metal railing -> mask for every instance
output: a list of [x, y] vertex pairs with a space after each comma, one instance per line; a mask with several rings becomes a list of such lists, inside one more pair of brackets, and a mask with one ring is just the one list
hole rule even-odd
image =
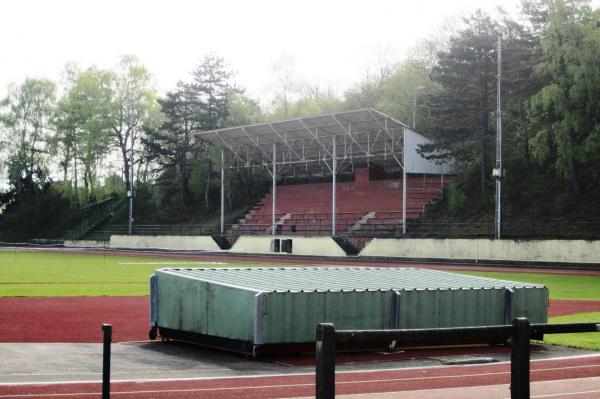
[[450, 328], [382, 330], [336, 330], [334, 325], [330, 323], [320, 323], [316, 330], [316, 399], [335, 399], [335, 389], [336, 343], [368, 343], [395, 342], [401, 345], [407, 344], [418, 345], [447, 345], [471, 339], [484, 340], [491, 342], [511, 340], [511, 377], [510, 381], [511, 399], [526, 399], [530, 397], [530, 337], [540, 337], [546, 334], [592, 332], [600, 332], [600, 323], [544, 324], [530, 324], [527, 318], [516, 318], [511, 325]]
[[[406, 237], [413, 238], [417, 237], [450, 238], [494, 238], [494, 223], [464, 223], [460, 222], [452, 223], [433, 223], [408, 220], [407, 226], [407, 235], [402, 235], [402, 221], [390, 222], [396, 218], [390, 218], [387, 222], [382, 219], [371, 220], [355, 230], [351, 228], [356, 221], [349, 222], [343, 219], [338, 219], [337, 226], [348, 226], [343, 230], [338, 229], [339, 234], [346, 234], [351, 237], [360, 237], [399, 238]], [[502, 225], [503, 237], [518, 239], [600, 239], [600, 222], [550, 222], [542, 224], [514, 224], [506, 223]], [[317, 235], [322, 236], [331, 234], [331, 220], [326, 218], [308, 223], [301, 221], [295, 223], [288, 221], [276, 224], [280, 226], [278, 234], [305, 236]], [[272, 223], [251, 223], [227, 225], [226, 230], [240, 234], [263, 235], [271, 234]]]
[[[213, 225], [197, 224], [188, 224], [186, 225], [133, 225], [132, 232], [133, 235], [180, 235], [184, 236], [209, 235], [218, 234], [218, 230]], [[104, 229], [94, 231], [85, 235], [85, 239], [103, 241], [108, 241], [111, 235], [128, 235], [128, 225], [110, 225]], [[67, 234], [65, 239], [78, 239], [77, 237]]]
[[[504, 238], [527, 239], [600, 239], [600, 221], [580, 222], [552, 221], [546, 220], [542, 223], [502, 223], [502, 235]], [[494, 222], [482, 223], [464, 223], [460, 222], [442, 223], [435, 223], [416, 221], [407, 223], [408, 236], [413, 237], [478, 238], [493, 238], [495, 229]]]

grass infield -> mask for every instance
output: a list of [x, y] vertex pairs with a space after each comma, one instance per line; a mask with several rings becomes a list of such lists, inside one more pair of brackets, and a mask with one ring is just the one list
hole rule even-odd
[[148, 280], [155, 269], [167, 267], [227, 267], [250, 266], [237, 264], [187, 259], [183, 260], [168, 258], [81, 254], [53, 252], [28, 252], [9, 250], [0, 250], [0, 297], [31, 296], [131, 296], [148, 295], [149, 289]]
[[[199, 259], [182, 259], [151, 257], [141, 257], [52, 252], [32, 252], [9, 250], [0, 250], [0, 296], [132, 296], [148, 294], [148, 279], [155, 269], [166, 267], [250, 267], [259, 265], [206, 261]], [[465, 274], [508, 280], [543, 284], [548, 287], [551, 299], [562, 300], [600, 300], [600, 277], [586, 276], [508, 272], [461, 272]]]
[[570, 275], [531, 273], [505, 272], [461, 272], [459, 273], [497, 279], [524, 282], [542, 284], [549, 289], [550, 299], [559, 300], [600, 300], [600, 276]]
[[[543, 342], [548, 344], [594, 350], [600, 350], [600, 332], [593, 333], [558, 334], [545, 335]], [[588, 313], [580, 313], [554, 317], [550, 318], [549, 322], [554, 324], [565, 323], [592, 322], [596, 322], [600, 321], [600, 312], [590, 312]]]

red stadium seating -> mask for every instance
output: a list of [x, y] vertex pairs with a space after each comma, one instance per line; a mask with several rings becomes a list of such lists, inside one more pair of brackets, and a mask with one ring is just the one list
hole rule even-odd
[[[337, 183], [336, 233], [353, 231], [368, 234], [379, 232], [388, 233], [401, 230], [402, 224], [402, 179], [376, 180], [370, 181], [358, 172], [356, 181]], [[315, 235], [331, 235], [332, 229], [332, 183], [312, 183], [312, 184], [277, 185], [276, 212], [276, 222], [281, 225], [281, 233], [286, 234]], [[422, 215], [425, 206], [440, 196], [444, 187], [452, 178], [436, 176], [410, 176], [407, 181], [407, 220], [416, 220]], [[270, 192], [242, 219], [233, 227], [242, 234], [263, 234], [270, 231], [272, 220], [272, 196]]]

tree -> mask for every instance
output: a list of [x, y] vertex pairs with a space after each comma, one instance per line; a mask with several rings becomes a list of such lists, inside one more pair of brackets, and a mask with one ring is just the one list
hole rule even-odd
[[51, 121], [54, 110], [56, 95], [56, 88], [54, 83], [48, 80], [27, 78], [20, 86], [11, 88], [8, 95], [0, 104], [0, 125], [4, 126], [4, 140], [9, 149], [7, 164], [9, 182], [20, 192], [23, 181], [32, 181], [34, 176], [45, 176], [45, 173], [35, 173], [39, 170], [44, 171], [47, 167], [46, 163], [48, 152], [47, 140], [51, 132]]
[[596, 169], [599, 165], [600, 135], [600, 49], [600, 23], [599, 12], [592, 13], [586, 1], [551, 1], [548, 11], [548, 26], [542, 37], [541, 43], [544, 58], [539, 67], [540, 72], [551, 78], [531, 99], [531, 120], [537, 131], [531, 142], [533, 154], [542, 165], [550, 166], [559, 178], [569, 183], [573, 196], [579, 196], [581, 188], [580, 175], [588, 168]]
[[[433, 121], [432, 132], [437, 140], [437, 148], [450, 149], [446, 154], [453, 156], [465, 171], [476, 165], [478, 166], [480, 190], [483, 195], [486, 191], [486, 180], [488, 176], [488, 143], [491, 132], [489, 118], [494, 109], [496, 69], [496, 50], [497, 36], [500, 29], [499, 24], [480, 10], [465, 20], [466, 27], [456, 36], [451, 38], [448, 49], [438, 53], [439, 60], [432, 73], [432, 79], [443, 88], [432, 96], [432, 117]], [[423, 148], [428, 151], [433, 148]]]
[[414, 59], [409, 59], [402, 63], [392, 75], [381, 83], [380, 92], [379, 96], [375, 103], [375, 108], [392, 116], [410, 125], [413, 117], [413, 104], [415, 101], [417, 110], [416, 115], [417, 122], [416, 125], [418, 131], [425, 132], [429, 130], [431, 124], [430, 119], [430, 110], [427, 99], [431, 95], [440, 89], [438, 85], [431, 80], [426, 61]]
[[124, 56], [119, 64], [117, 72], [111, 75], [111, 91], [108, 117], [112, 137], [115, 141], [123, 162], [123, 171], [126, 188], [131, 189], [131, 152], [131, 146], [135, 152], [135, 144], [132, 146], [139, 138], [145, 127], [150, 129], [159, 125], [162, 121], [162, 117], [156, 94], [149, 71], [133, 56]]
[[246, 125], [259, 123], [263, 120], [264, 116], [260, 106], [258, 102], [244, 94], [243, 90], [236, 89], [229, 92], [229, 101], [228, 99], [229, 110], [228, 115], [225, 121], [224, 125], [229, 127], [234, 126]]
[[273, 96], [271, 103], [272, 110], [271, 115], [278, 120], [289, 118], [289, 111], [290, 103], [294, 101], [298, 92], [299, 82], [295, 72], [295, 61], [294, 57], [284, 53], [271, 67], [271, 72], [274, 77], [274, 81], [271, 89]]
[[[229, 114], [229, 99], [230, 93], [233, 89], [231, 82], [232, 75], [225, 63], [224, 59], [213, 55], [207, 55], [199, 65], [193, 71], [193, 85], [197, 98], [201, 113], [200, 129], [205, 130], [211, 130], [223, 127], [226, 120]], [[213, 166], [213, 161], [219, 156], [214, 150], [211, 154], [211, 148], [207, 146], [203, 147], [207, 170], [204, 197], [205, 210], [208, 210], [210, 206], [210, 193], [212, 188]]]
[[55, 121], [57, 133], [55, 141], [61, 142], [65, 156], [64, 174], [66, 179], [69, 154], [72, 158], [75, 178], [77, 181], [77, 168], [78, 160], [83, 165], [85, 194], [86, 200], [95, 200], [95, 192], [97, 172], [98, 167], [102, 160], [111, 150], [110, 139], [111, 82], [112, 73], [94, 68], [90, 68], [85, 71], [77, 73], [74, 77], [72, 84], [65, 95], [59, 102]]
[[382, 65], [375, 74], [367, 72], [364, 79], [349, 89], [345, 91], [344, 96], [345, 101], [349, 109], [376, 108], [382, 94], [382, 84], [393, 75], [396, 70], [395, 65]]
[[192, 198], [189, 184], [192, 170], [191, 166], [194, 150], [192, 133], [202, 127], [204, 121], [201, 105], [194, 85], [179, 81], [175, 91], [168, 92], [165, 97], [158, 100], [166, 119], [160, 129], [148, 130], [147, 135], [143, 142], [148, 151], [148, 159], [157, 163], [160, 169], [159, 183], [165, 186], [177, 185], [180, 201], [183, 211], [187, 213], [192, 203]]

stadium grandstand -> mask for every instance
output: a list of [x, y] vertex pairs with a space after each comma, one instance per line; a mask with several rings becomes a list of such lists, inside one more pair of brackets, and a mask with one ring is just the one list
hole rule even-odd
[[[406, 234], [408, 224], [419, 219], [428, 205], [439, 199], [446, 184], [452, 179], [453, 162], [439, 163], [422, 157], [418, 152], [418, 145], [432, 143], [431, 139], [410, 129], [407, 125], [373, 108], [360, 110], [207, 131], [195, 132], [196, 138], [221, 148], [221, 235], [235, 239], [239, 235], [277, 235], [330, 236], [356, 243], [365, 238]], [[272, 177], [272, 190], [242, 218], [232, 225], [225, 225], [224, 203], [225, 193], [224, 177], [226, 173], [233, 173], [241, 168], [265, 168]]]

